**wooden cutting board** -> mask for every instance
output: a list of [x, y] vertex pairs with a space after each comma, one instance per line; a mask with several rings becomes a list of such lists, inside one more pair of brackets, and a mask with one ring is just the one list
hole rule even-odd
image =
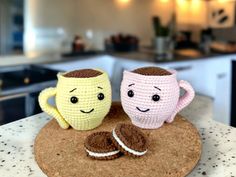
[[186, 176], [196, 165], [200, 159], [201, 151], [201, 141], [197, 129], [188, 121], [178, 114], [173, 123], [169, 124], [165, 123], [161, 128], [153, 130], [143, 130], [150, 142], [149, 149], [145, 156], [138, 158], [123, 156], [117, 159], [108, 161], [94, 160], [88, 157], [87, 156], [84, 149], [84, 141], [87, 136], [94, 132], [101, 131], [111, 131], [118, 122], [130, 122], [129, 118], [123, 111], [120, 103], [113, 103], [111, 110], [104, 120], [101, 126], [91, 131], [77, 131], [71, 128], [66, 130], [61, 129], [55, 120], [51, 120], [46, 126], [41, 129], [35, 140], [34, 150], [37, 163], [44, 173], [50, 177], [132, 177], [179, 177]]

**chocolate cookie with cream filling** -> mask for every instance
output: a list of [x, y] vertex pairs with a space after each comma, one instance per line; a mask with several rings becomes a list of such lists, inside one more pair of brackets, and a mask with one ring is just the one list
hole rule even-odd
[[119, 157], [121, 154], [120, 152], [113, 143], [111, 139], [111, 137], [112, 137], [110, 132], [103, 131], [101, 132], [97, 132], [92, 134], [87, 137], [84, 144], [85, 150], [88, 156], [94, 159], [103, 160], [111, 160]]
[[119, 150], [126, 155], [132, 156], [134, 157], [138, 157], [142, 156], [146, 154], [148, 149], [148, 140], [144, 133], [137, 127], [131, 124], [127, 124], [121, 123], [122, 124], [118, 124], [112, 132], [112, 140]]

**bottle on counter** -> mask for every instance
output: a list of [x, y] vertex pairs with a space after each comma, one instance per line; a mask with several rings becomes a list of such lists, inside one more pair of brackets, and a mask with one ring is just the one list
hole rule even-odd
[[85, 48], [85, 44], [81, 36], [77, 35], [74, 37], [74, 39], [72, 45], [72, 51], [73, 53], [84, 52]]

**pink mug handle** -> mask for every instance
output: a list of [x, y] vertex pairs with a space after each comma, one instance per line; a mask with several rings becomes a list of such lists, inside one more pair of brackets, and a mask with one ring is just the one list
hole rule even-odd
[[166, 122], [171, 123], [174, 119], [177, 113], [180, 112], [180, 111], [191, 103], [195, 95], [195, 92], [193, 88], [187, 81], [181, 80], [178, 83], [179, 87], [184, 89], [185, 91], [184, 95], [180, 97], [175, 110], [171, 116], [171, 117], [166, 120]]

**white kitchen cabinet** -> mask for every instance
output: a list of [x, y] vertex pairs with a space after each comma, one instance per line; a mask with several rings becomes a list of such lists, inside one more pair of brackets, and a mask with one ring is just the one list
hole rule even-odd
[[94, 68], [101, 69], [107, 72], [110, 78], [112, 86], [112, 94], [113, 100], [119, 100], [119, 87], [116, 80], [117, 80], [115, 75], [116, 75], [119, 70], [118, 63], [113, 57], [106, 55], [104, 56], [99, 56], [81, 59], [79, 59], [75, 61], [63, 62], [62, 63], [50, 64], [43, 65], [44, 67], [56, 70], [63, 71], [68, 71], [80, 69], [90, 68]]
[[132, 70], [140, 67], [151, 66], [156, 66], [168, 69], [172, 69], [177, 70], [178, 74], [177, 73], [178, 80], [186, 80], [192, 85], [195, 90], [197, 94], [205, 95], [213, 98], [214, 100], [213, 111], [214, 119], [229, 125], [230, 123], [231, 92], [231, 62], [232, 56], [224, 56], [220, 57], [210, 58], [196, 60], [192, 60], [177, 62], [173, 62], [157, 63], [141, 61], [132, 60], [121, 58], [109, 56], [100, 56], [87, 59], [79, 60], [71, 62], [67, 62], [56, 64], [51, 64], [46, 66], [55, 69], [65, 71], [77, 69], [88, 68], [99, 68], [107, 71], [111, 79], [112, 87], [113, 100], [120, 100], [120, 84], [122, 80], [123, 72], [125, 70]]
[[112, 80], [113, 92], [113, 99], [116, 100], [120, 100], [120, 87], [123, 75], [123, 71], [126, 70], [132, 70], [139, 67], [150, 66], [154, 64], [152, 63], [146, 62], [130, 60], [121, 58], [114, 57], [115, 61], [114, 65], [113, 76], [111, 80]]
[[213, 58], [187, 62], [181, 62], [176, 64], [174, 63], [169, 64], [167, 67], [175, 69], [178, 71], [178, 79], [182, 79], [186, 80], [190, 82], [197, 93], [212, 97], [213, 99], [213, 118], [218, 121], [230, 125], [230, 121], [231, 117], [230, 113], [231, 101], [231, 60], [229, 56], [223, 56], [221, 57], [217, 57]]
[[[132, 70], [136, 68], [147, 66], [156, 66], [168, 69], [173, 69], [177, 71], [178, 72], [177, 76], [178, 80], [185, 80], [192, 84], [192, 85], [197, 93], [208, 96], [213, 97], [214, 92], [213, 87], [208, 86], [208, 77], [205, 76], [208, 74], [208, 65], [209, 67], [208, 61], [210, 60], [195, 60], [180, 62], [173, 62], [159, 63], [143, 62], [132, 60], [123, 59], [119, 59], [119, 65], [120, 69], [116, 69], [121, 71], [125, 70]], [[116, 75], [119, 81], [121, 81], [122, 76], [122, 72], [117, 72], [121, 74], [118, 77], [116, 73]]]
[[111, 76], [112, 78], [114, 63], [115, 61], [113, 57], [106, 55], [102, 56], [99, 56], [87, 58], [80, 59], [73, 61], [66, 61], [58, 63], [51, 64], [47, 64], [43, 65], [44, 67], [56, 70], [63, 71], [68, 71], [80, 69], [90, 68], [94, 68], [101, 69], [107, 72], [110, 78]]
[[177, 71], [177, 76], [178, 80], [185, 80], [189, 82], [193, 87], [198, 94], [200, 94], [212, 97], [212, 91], [208, 86], [206, 83], [208, 82], [207, 77], [204, 76], [207, 75], [207, 69], [208, 61], [200, 60], [191, 60], [193, 61], [183, 62], [178, 62], [163, 64], [162, 66], [169, 69], [173, 69]]
[[230, 58], [220, 58], [220, 59], [212, 61], [211, 62], [209, 67], [210, 69], [208, 78], [209, 76], [210, 83], [209, 81], [208, 85], [214, 88], [214, 93], [213, 118], [218, 121], [219, 121], [228, 125], [230, 125], [231, 113], [231, 85], [232, 79], [231, 62]]
[[[131, 60], [127, 61], [126, 59], [119, 59], [120, 62], [116, 69], [118, 71], [116, 75], [117, 79], [117, 87], [122, 79], [122, 74], [123, 70], [132, 70], [139, 67], [150, 66], [157, 66], [168, 69], [172, 69], [177, 70], [178, 74], [177, 75], [178, 80], [185, 80], [191, 83], [197, 94], [205, 95], [213, 98], [213, 118], [218, 121], [230, 125], [231, 89], [231, 56], [223, 56], [219, 57], [205, 59], [186, 61], [176, 62], [156, 63], [142, 62]], [[117, 95], [120, 93], [116, 93]], [[118, 92], [118, 90], [115, 91]]]

